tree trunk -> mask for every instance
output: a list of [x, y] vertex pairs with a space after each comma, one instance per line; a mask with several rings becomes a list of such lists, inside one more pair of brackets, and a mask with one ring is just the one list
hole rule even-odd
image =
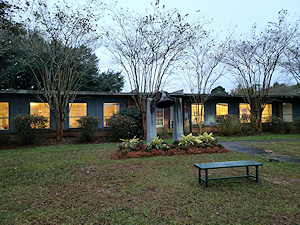
[[202, 121], [200, 118], [199, 127], [199, 135], [202, 135], [203, 132]]
[[56, 139], [57, 141], [61, 140], [59, 139], [60, 133], [59, 125], [59, 121], [58, 117], [56, 118], [55, 116], [56, 130]]
[[63, 129], [64, 121], [61, 120], [60, 122], [60, 126], [59, 139], [61, 142], [63, 139]]
[[142, 113], [142, 120], [143, 134], [144, 139], [146, 140], [147, 136], [146, 123], [145, 115], [146, 114]]
[[258, 126], [258, 131], [262, 132], [262, 111], [258, 112], [258, 119], [259, 123]]

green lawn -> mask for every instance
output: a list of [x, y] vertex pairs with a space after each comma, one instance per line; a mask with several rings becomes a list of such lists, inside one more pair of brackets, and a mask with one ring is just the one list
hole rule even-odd
[[267, 134], [264, 134], [260, 135], [250, 136], [232, 137], [228, 137], [220, 136], [218, 137], [218, 141], [252, 141], [269, 140], [277, 140], [294, 139], [300, 139], [300, 134], [275, 134], [271, 135]]
[[268, 149], [269, 149], [273, 151], [275, 155], [285, 155], [289, 156], [298, 157], [300, 158], [300, 140], [298, 141], [279, 142], [271, 142], [261, 143], [249, 142], [241, 143], [241, 145], [243, 145], [250, 146], [267, 150]]
[[[299, 164], [283, 162], [267, 162], [263, 157], [250, 155], [234, 152], [185, 156], [160, 157], [124, 160], [111, 160], [110, 156], [116, 149], [116, 144], [101, 144], [97, 145], [79, 145], [44, 147], [20, 150], [0, 151], [0, 224], [128, 224], [295, 224], [300, 223], [299, 210]], [[238, 160], [250, 160], [257, 160], [265, 165], [260, 168], [260, 180], [258, 184], [252, 179], [236, 179], [212, 181], [208, 188], [198, 182], [198, 171], [192, 164], [203, 162]], [[244, 174], [245, 168], [241, 169], [234, 169], [212, 170], [209, 176], [220, 176]]]

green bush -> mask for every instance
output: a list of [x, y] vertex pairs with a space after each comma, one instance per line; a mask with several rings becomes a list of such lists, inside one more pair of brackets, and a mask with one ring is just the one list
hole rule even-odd
[[269, 117], [266, 121], [266, 127], [268, 132], [272, 132], [276, 134], [281, 133], [283, 129], [283, 124], [281, 123], [283, 123], [281, 119], [275, 116], [273, 116]]
[[41, 137], [47, 125], [48, 120], [45, 117], [41, 116], [32, 115], [26, 114], [18, 114], [14, 119], [14, 126], [16, 129], [18, 133], [21, 143], [27, 145], [25, 144], [30, 144], [37, 140], [37, 137]]
[[134, 138], [130, 139], [121, 139], [119, 140], [124, 141], [118, 146], [121, 151], [122, 149], [122, 153], [124, 154], [126, 154], [130, 151], [135, 151], [142, 150], [145, 144], [142, 140], [140, 140], [135, 136]]
[[118, 115], [131, 117], [133, 121], [134, 122], [136, 127], [135, 128], [135, 134], [133, 135], [139, 136], [143, 134], [142, 119], [142, 115], [138, 108], [134, 107], [128, 107], [130, 108], [125, 108], [121, 110], [118, 114]]
[[111, 118], [107, 120], [110, 128], [110, 134], [113, 139], [117, 139], [118, 140], [121, 138], [125, 139], [128, 138], [132, 138], [139, 135], [139, 129], [134, 121], [131, 117], [124, 115], [114, 114]]
[[167, 138], [168, 136], [168, 129], [164, 127], [159, 127], [161, 128], [157, 128], [157, 135], [162, 138]]
[[292, 124], [292, 132], [295, 133], [300, 133], [300, 117], [299, 117], [295, 119]]
[[219, 115], [221, 116], [216, 116], [217, 127], [219, 132], [222, 134], [220, 135], [229, 136], [239, 134], [241, 133], [241, 129], [240, 122], [238, 117], [234, 115]]
[[284, 133], [288, 134], [292, 133], [292, 131], [293, 123], [289, 122], [283, 122], [283, 129]]
[[169, 146], [167, 144], [164, 140], [159, 138], [159, 136], [156, 137], [158, 138], [153, 138], [150, 143], [147, 144], [148, 148], [152, 147], [150, 148], [160, 149], [164, 149], [162, 150], [167, 151], [169, 150]]
[[80, 132], [81, 134], [80, 141], [82, 142], [86, 142], [90, 141], [94, 138], [97, 131], [98, 130], [100, 121], [101, 121], [100, 118], [92, 116], [86, 116], [82, 117], [78, 120]]

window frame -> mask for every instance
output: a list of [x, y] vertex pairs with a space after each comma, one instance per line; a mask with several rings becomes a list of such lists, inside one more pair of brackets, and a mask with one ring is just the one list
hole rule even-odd
[[[109, 125], [107, 125], [106, 119], [107, 121], [110, 117], [111, 118], [112, 115], [118, 113], [120, 110], [120, 103], [114, 102], [105, 102], [107, 103], [103, 103], [103, 127], [109, 127]], [[111, 104], [119, 106], [117, 107], [119, 108], [115, 111], [113, 111], [113, 113], [111, 115], [105, 116], [105, 105], [108, 104], [106, 105]]]
[[[8, 106], [4, 107], [7, 109], [7, 116], [8, 117], [4, 116], [5, 109], [3, 111], [3, 115], [1, 118], [0, 116], [0, 121], [4, 120], [2, 121], [8, 120], [7, 121], [7, 124], [6, 123], [4, 124], [4, 121], [3, 123], [4, 125], [3, 126], [3, 128], [1, 124], [0, 130], [9, 130], [10, 128], [10, 123], [9, 125], [10, 120], [9, 118], [10, 116], [9, 111], [10, 113], [9, 106], [10, 105], [9, 102], [0, 102], [0, 104], [4, 104]], [[5, 129], [6, 126], [7, 125], [7, 129], [6, 127]]]
[[[30, 115], [33, 115], [42, 116], [48, 120], [47, 124], [45, 128], [46, 129], [50, 129], [50, 114], [51, 116], [50, 111], [49, 104], [44, 102], [30, 102]], [[42, 115], [41, 113], [39, 114], [38, 112], [38, 114], [31, 112], [33, 111], [32, 106], [33, 104], [37, 105], [44, 104], [45, 106], [49, 111], [48, 113], [47, 111], [48, 116]]]
[[[194, 120], [197, 121], [197, 118], [201, 117], [201, 121], [203, 124], [204, 120], [204, 105], [199, 103], [192, 103], [191, 106], [191, 116], [192, 126], [198, 125], [200, 123], [194, 123]], [[199, 110], [200, 114], [197, 114], [198, 110], [195, 111], [195, 113], [193, 113], [193, 108], [202, 108], [202, 116], [200, 111]]]
[[[158, 128], [160, 127], [164, 127], [164, 108], [156, 108], [156, 127]], [[159, 123], [161, 122], [157, 120], [162, 120], [162, 124]], [[162, 116], [158, 116], [158, 114], [161, 114], [162, 112]], [[159, 109], [161, 112], [158, 112]]]
[[[293, 122], [293, 104], [291, 103], [282, 103], [282, 121], [285, 122]], [[284, 109], [284, 105], [290, 105], [291, 107], [291, 113], [285, 113]], [[288, 120], [284, 118], [287, 116], [291, 116], [291, 121], [286, 121]]]
[[[241, 122], [244, 123], [250, 123], [250, 118], [249, 118], [246, 120], [241, 120], [243, 115], [245, 115], [250, 116], [251, 114], [250, 109], [251, 111], [250, 104], [248, 103], [239, 103], [239, 117]], [[245, 108], [247, 109], [247, 113], [245, 114], [246, 113], [241, 113], [242, 111], [241, 105], [242, 105], [246, 106], [242, 108], [245, 109]]]
[[[229, 107], [228, 109], [228, 103], [216, 103], [216, 116], [219, 116], [228, 115], [229, 109], [228, 111]], [[218, 111], [218, 105], [222, 106], [223, 104], [224, 108], [226, 104], [227, 112], [226, 114], [220, 114], [218, 113], [219, 109]]]
[[[87, 116], [87, 103], [82, 103], [78, 102], [80, 103], [76, 102], [77, 103], [72, 102], [74, 103], [69, 103], [69, 129], [74, 129], [79, 128], [79, 126], [78, 122], [76, 127], [74, 126], [72, 126], [70, 125], [74, 123], [71, 123], [71, 120], [76, 119], [80, 119], [82, 117]], [[74, 115], [76, 116], [71, 115], [72, 109], [73, 108], [74, 110], [73, 105], [73, 104], [77, 105], [81, 104], [79, 105], [85, 105], [85, 115], [80, 115], [82, 116]]]
[[[266, 105], [263, 111], [262, 112], [261, 119], [262, 123], [266, 123], [269, 118], [273, 115], [272, 112], [273, 114], [272, 109], [272, 104], [266, 104]], [[267, 108], [267, 107], [270, 109], [267, 109], [271, 111], [267, 114], [266, 111], [264, 114], [264, 112]]]

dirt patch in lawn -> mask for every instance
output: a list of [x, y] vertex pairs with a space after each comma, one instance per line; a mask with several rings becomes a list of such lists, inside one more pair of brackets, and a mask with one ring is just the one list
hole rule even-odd
[[169, 149], [168, 151], [164, 151], [161, 149], [152, 149], [151, 152], [147, 152], [142, 149], [141, 150], [133, 151], [119, 150], [115, 151], [113, 155], [111, 155], [111, 159], [127, 159], [132, 158], [151, 157], [162, 156], [183, 155], [201, 154], [204, 153], [222, 153], [230, 151], [228, 149], [215, 146], [213, 147], [200, 148], [191, 146], [193, 147], [188, 147], [188, 150], [182, 150], [178, 147], [173, 149]]

